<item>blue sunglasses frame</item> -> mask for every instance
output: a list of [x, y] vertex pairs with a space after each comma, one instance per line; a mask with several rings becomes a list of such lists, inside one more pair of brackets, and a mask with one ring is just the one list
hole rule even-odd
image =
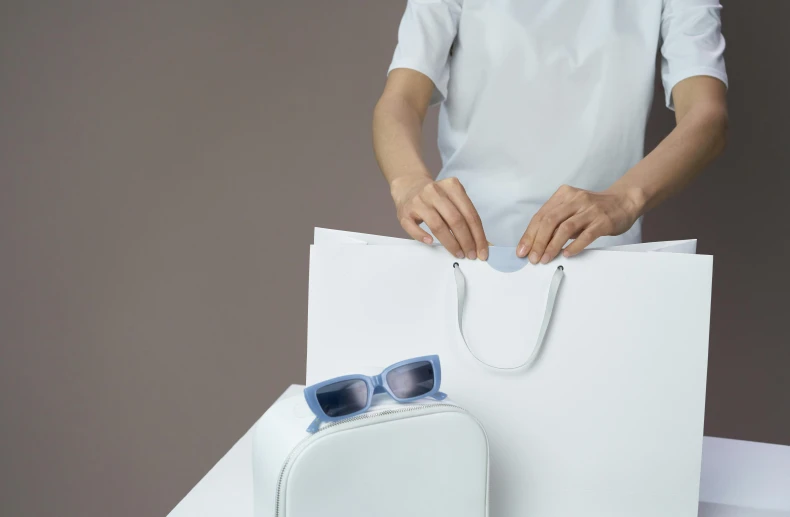
[[[316, 417], [306, 431], [310, 433], [315, 433], [323, 422], [333, 422], [347, 419], [364, 413], [370, 409], [374, 395], [378, 393], [386, 393], [398, 403], [407, 403], [424, 398], [432, 398], [436, 400], [443, 400], [448, 396], [440, 391], [441, 381], [441, 367], [438, 355], [429, 355], [404, 360], [389, 366], [383, 370], [381, 374], [373, 376], [358, 374], [353, 374], [332, 378], [304, 388], [304, 396], [309, 407]], [[347, 415], [333, 417], [326, 415], [319, 403], [317, 393], [319, 389], [329, 385], [348, 380], [360, 380], [365, 382], [367, 386], [367, 401], [363, 408]], [[433, 388], [427, 393], [412, 398], [400, 398], [395, 395], [387, 382], [387, 376], [391, 371], [406, 365], [428, 361], [432, 366], [434, 374], [434, 381]]]

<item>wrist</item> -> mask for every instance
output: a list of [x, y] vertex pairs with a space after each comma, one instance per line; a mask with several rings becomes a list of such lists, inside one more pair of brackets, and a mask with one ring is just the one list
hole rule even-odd
[[397, 203], [409, 192], [413, 190], [418, 185], [423, 185], [433, 181], [431, 177], [427, 174], [414, 174], [402, 175], [394, 178], [389, 182], [391, 195], [394, 201]]
[[643, 215], [647, 208], [649, 200], [649, 195], [643, 187], [632, 185], [616, 185], [612, 187], [611, 192], [619, 196], [624, 208], [634, 221]]

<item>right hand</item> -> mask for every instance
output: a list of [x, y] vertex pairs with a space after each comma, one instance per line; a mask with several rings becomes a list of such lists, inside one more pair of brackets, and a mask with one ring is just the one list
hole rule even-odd
[[391, 183], [391, 191], [396, 208], [399, 221], [406, 232], [415, 239], [430, 244], [434, 239], [418, 225], [424, 222], [439, 241], [450, 253], [459, 258], [488, 260], [488, 245], [480, 217], [460, 181], [454, 177], [436, 181], [426, 177], [418, 178], [398, 178]]

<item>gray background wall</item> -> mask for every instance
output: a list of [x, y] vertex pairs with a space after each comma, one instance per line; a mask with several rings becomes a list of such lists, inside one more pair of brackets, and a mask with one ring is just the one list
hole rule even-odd
[[[288, 384], [304, 380], [308, 250], [313, 225], [403, 236], [373, 158], [369, 134], [371, 111], [382, 88], [404, 2], [206, 1], [5, 1], [0, 2], [0, 493], [0, 515], [118, 516], [165, 515]], [[646, 221], [646, 240], [699, 238], [699, 251], [716, 255], [706, 431], [709, 435], [790, 444], [790, 348], [787, 321], [790, 144], [787, 126], [790, 79], [788, 68], [790, 1], [724, 1], [730, 78], [731, 140], [725, 155], [685, 193], [654, 212]], [[672, 114], [662, 107], [658, 91], [647, 144], [650, 148], [673, 127]], [[425, 136], [429, 145], [436, 136], [433, 120]], [[428, 160], [438, 170], [437, 154], [431, 146]]]

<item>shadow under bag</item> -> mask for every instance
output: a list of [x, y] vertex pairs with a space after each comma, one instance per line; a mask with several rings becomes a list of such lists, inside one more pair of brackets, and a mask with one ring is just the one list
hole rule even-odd
[[407, 404], [376, 400], [368, 412], [348, 419], [323, 424], [315, 434], [305, 431], [315, 417], [304, 399], [303, 386], [293, 385], [281, 396], [256, 425], [253, 432], [253, 461], [255, 517], [404, 517], [433, 517], [444, 515], [459, 517], [487, 517], [488, 481], [488, 441], [483, 426], [468, 412], [448, 399], [441, 401], [423, 400]]

